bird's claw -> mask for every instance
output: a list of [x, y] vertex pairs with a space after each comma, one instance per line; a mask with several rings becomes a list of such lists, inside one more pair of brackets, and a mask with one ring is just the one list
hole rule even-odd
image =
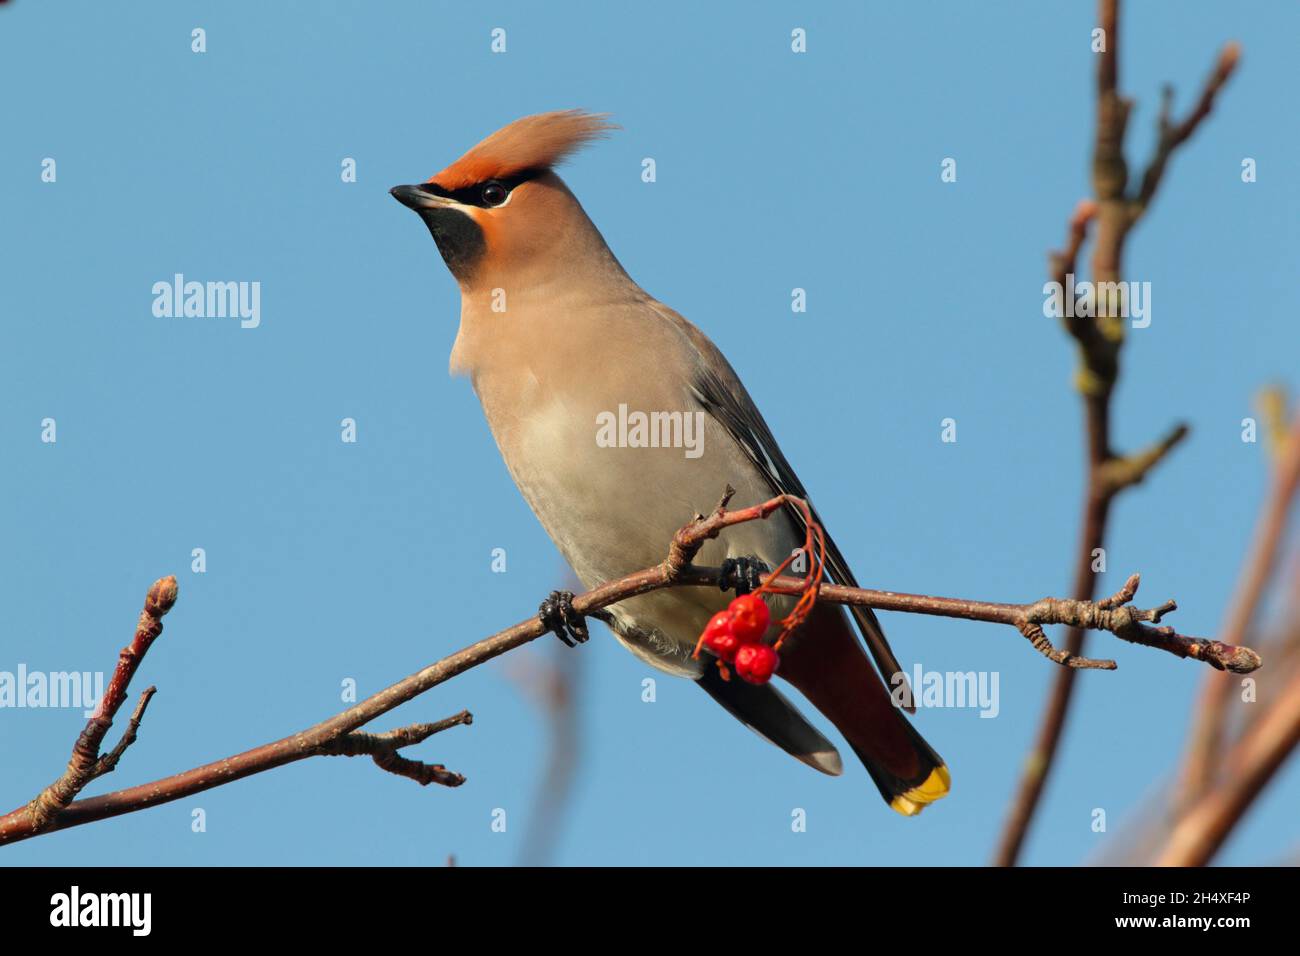
[[761, 585], [761, 576], [772, 569], [756, 556], [725, 558], [721, 563], [718, 581], [720, 590], [725, 591], [734, 590], [737, 596], [750, 593]]
[[539, 606], [538, 619], [546, 629], [552, 632], [569, 648], [585, 642], [590, 638], [584, 617], [575, 610], [572, 603], [574, 596], [571, 591], [555, 590]]

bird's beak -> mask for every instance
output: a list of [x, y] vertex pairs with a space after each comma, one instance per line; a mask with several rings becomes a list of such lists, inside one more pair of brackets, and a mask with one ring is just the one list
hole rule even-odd
[[400, 185], [392, 188], [389, 193], [401, 203], [416, 212], [434, 239], [441, 255], [455, 277], [463, 281], [472, 271], [485, 252], [485, 239], [481, 228], [474, 218], [473, 206], [460, 203], [446, 194], [445, 190], [431, 183], [415, 185]]
[[418, 212], [458, 206], [454, 200], [435, 194], [423, 184], [418, 185], [399, 185], [392, 188], [389, 193], [404, 205]]

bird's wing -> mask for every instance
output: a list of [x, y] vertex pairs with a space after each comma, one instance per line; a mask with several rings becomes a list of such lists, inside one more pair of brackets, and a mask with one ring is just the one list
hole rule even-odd
[[[774, 495], [788, 494], [807, 500], [813, 519], [825, 529], [803, 486], [780, 449], [769, 428], [729, 362], [703, 332], [677, 313], [656, 302], [656, 311], [679, 328], [701, 357], [691, 387], [695, 397], [707, 412], [725, 428], [766, 480]], [[904, 673], [872, 609], [862, 606], [852, 606], [851, 613], [878, 667], [888, 682], [893, 675]], [[844, 557], [827, 530], [825, 537], [827, 575], [835, 583], [854, 588], [858, 585]], [[799, 529], [807, 530], [803, 515], [799, 509], [787, 506], [786, 510]]]
[[762, 737], [808, 765], [826, 774], [836, 776], [842, 772], [842, 761], [834, 745], [823, 735], [772, 685], [754, 685], [738, 679], [724, 680], [717, 667], [706, 667], [697, 683], [730, 713]]

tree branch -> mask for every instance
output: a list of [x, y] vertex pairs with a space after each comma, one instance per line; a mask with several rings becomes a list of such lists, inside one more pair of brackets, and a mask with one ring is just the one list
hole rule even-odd
[[[1183, 123], [1170, 126], [1136, 196], [1129, 198], [1124, 142], [1132, 102], [1119, 94], [1119, 0], [1099, 0], [1099, 19], [1107, 43], [1097, 62], [1097, 111], [1092, 164], [1095, 202], [1080, 202], [1071, 224], [1068, 255], [1049, 254], [1049, 272], [1059, 283], [1062, 265], [1073, 265], [1089, 223], [1096, 223], [1091, 275], [1095, 285], [1120, 281], [1125, 241], [1158, 185], [1170, 154], [1194, 132], [1238, 62], [1239, 52], [1234, 44], [1226, 48], [1197, 108]], [[1099, 297], [1096, 317], [1066, 319], [1066, 328], [1078, 344], [1080, 360], [1075, 380], [1084, 400], [1088, 476], [1072, 590], [1075, 599], [1089, 600], [1095, 593], [1094, 553], [1103, 547], [1111, 504], [1117, 494], [1142, 480], [1187, 434], [1187, 426], [1179, 424], [1163, 440], [1130, 457], [1114, 453], [1110, 445], [1111, 397], [1120, 372], [1119, 356], [1125, 337], [1124, 316], [1111, 313], [1109, 297]], [[1058, 750], [1072, 697], [1074, 670], [1058, 673], [997, 846], [994, 862], [999, 865], [1016, 864]], [[1066, 634], [1063, 653], [1075, 658], [1083, 653], [1085, 630], [1074, 626]]]
[[[65, 804], [59, 812], [37, 818], [30, 804], [0, 818], [0, 845], [173, 801], [257, 773], [320, 754], [372, 755], [382, 768], [427, 783], [439, 779], [433, 768], [402, 758], [396, 751], [450, 724], [470, 722], [467, 713], [433, 725], [419, 725], [382, 735], [354, 734], [357, 728], [461, 673], [550, 632], [536, 616], [479, 641], [427, 667], [313, 727], [246, 752], [143, 785]], [[1027, 604], [1004, 604], [821, 584], [817, 599], [843, 604], [857, 604], [879, 609], [999, 623], [1016, 627], [1051, 658], [1068, 667], [1114, 667], [1114, 661], [1089, 661], [1053, 650], [1042, 634], [1041, 625], [1060, 624], [1107, 630], [1126, 640], [1203, 660], [1215, 666], [1256, 667], [1259, 657], [1247, 648], [1224, 648], [1215, 642], [1185, 637], [1169, 629], [1149, 626], [1174, 609], [1173, 601], [1146, 611], [1127, 607], [1138, 587], [1136, 574], [1117, 595], [1100, 602], [1045, 599]], [[725, 509], [733, 493], [730, 488], [709, 516], [699, 515], [675, 534], [664, 562], [574, 596], [573, 608], [588, 617], [611, 604], [666, 587], [717, 586], [721, 570], [693, 567], [690, 563], [703, 544], [735, 524], [765, 519], [786, 505], [804, 506], [801, 500], [785, 494], [755, 506], [732, 511]], [[763, 580], [775, 593], [798, 594], [808, 585], [802, 578], [768, 575]]]
[[[1274, 469], [1269, 493], [1261, 512], [1239, 581], [1222, 626], [1222, 632], [1229, 640], [1242, 641], [1255, 617], [1275, 567], [1291, 507], [1300, 492], [1300, 415], [1297, 415]], [[1204, 681], [1196, 708], [1188, 753], [1183, 772], [1178, 809], [1184, 809], [1202, 798], [1210, 787], [1219, 767], [1227, 706], [1233, 684], [1225, 679]]]
[[531, 802], [531, 810], [517, 858], [519, 866], [534, 867], [549, 865], [562, 832], [566, 811], [572, 807], [571, 794], [581, 753], [584, 726], [579, 710], [585, 655], [570, 653], [561, 645], [553, 646], [549, 655], [518, 655], [507, 673], [537, 706], [549, 726], [547, 753], [543, 770]]
[[1300, 673], [1298, 671], [1276, 699], [1276, 703], [1247, 731], [1229, 755], [1226, 763], [1230, 771], [1219, 785], [1202, 793], [1179, 817], [1164, 849], [1155, 859], [1158, 866], [1198, 866], [1208, 863], [1255, 799], [1277, 772], [1287, 757], [1300, 743]]

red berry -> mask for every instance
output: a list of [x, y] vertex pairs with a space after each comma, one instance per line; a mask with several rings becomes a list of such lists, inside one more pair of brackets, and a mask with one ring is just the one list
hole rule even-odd
[[734, 663], [737, 674], [744, 680], [753, 684], [764, 684], [768, 682], [780, 664], [779, 654], [770, 646], [765, 644], [745, 644], [736, 652]]
[[730, 611], [720, 611], [711, 617], [705, 628], [704, 632], [705, 636], [732, 632], [733, 628], [733, 616]]
[[729, 612], [723, 611], [714, 615], [706, 626], [704, 633], [704, 647], [726, 662], [732, 662], [742, 643], [735, 633], [733, 617]]
[[761, 597], [755, 594], [738, 596], [730, 604], [728, 609], [733, 619], [732, 629], [741, 643], [748, 644], [760, 641], [768, 627], [770, 619], [769, 610]]

